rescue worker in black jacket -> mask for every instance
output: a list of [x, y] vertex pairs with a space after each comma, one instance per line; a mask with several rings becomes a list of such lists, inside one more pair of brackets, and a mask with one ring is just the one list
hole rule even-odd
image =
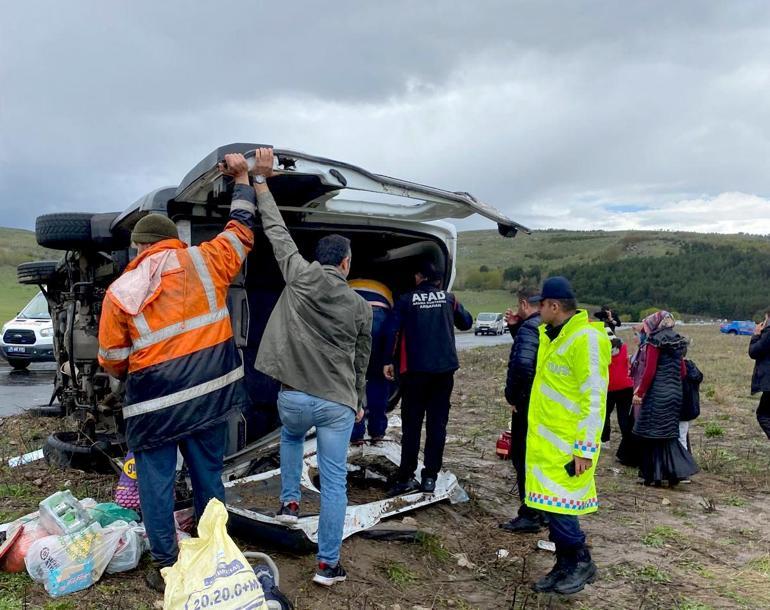
[[538, 532], [544, 525], [544, 515], [539, 511], [526, 505], [524, 501], [525, 493], [525, 462], [529, 399], [535, 374], [539, 341], [539, 326], [541, 322], [538, 303], [529, 300], [538, 297], [540, 290], [523, 288], [518, 293], [518, 307], [515, 313], [511, 310], [506, 311], [506, 322], [514, 341], [510, 351], [505, 392], [505, 397], [511, 408], [512, 413], [511, 432], [511, 459], [517, 478], [517, 487], [520, 499], [520, 506], [516, 517], [500, 525], [501, 528], [513, 533], [527, 533]]
[[396, 371], [393, 363], [397, 361], [402, 391], [402, 446], [400, 467], [395, 485], [389, 492], [390, 497], [417, 490], [418, 485], [414, 477], [417, 466], [423, 420], [426, 419], [426, 438], [420, 488], [424, 493], [433, 493], [442, 464], [454, 374], [459, 365], [455, 344], [454, 329], [469, 330], [474, 320], [452, 294], [441, 289], [443, 273], [433, 262], [423, 261], [415, 275], [416, 289], [401, 296], [396, 304], [392, 318], [393, 349], [388, 350], [384, 374], [387, 379], [394, 380]]

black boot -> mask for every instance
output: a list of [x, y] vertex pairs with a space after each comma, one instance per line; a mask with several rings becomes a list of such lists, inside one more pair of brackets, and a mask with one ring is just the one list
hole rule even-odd
[[165, 592], [165, 581], [160, 572], [163, 567], [153, 563], [153, 564], [148, 567], [145, 573], [145, 581], [148, 586], [154, 590], [162, 594]]
[[541, 593], [552, 592], [556, 584], [564, 575], [570, 566], [570, 559], [568, 555], [557, 550], [556, 562], [553, 568], [545, 576], [534, 583], [532, 587], [534, 591]]
[[520, 515], [506, 522], [499, 525], [500, 528], [512, 533], [536, 533], [542, 530], [543, 526], [541, 519], [536, 515], [532, 516], [527, 514], [520, 514]]
[[575, 561], [571, 561], [553, 587], [553, 591], [558, 594], [567, 595], [573, 594], [583, 590], [586, 584], [594, 582], [597, 574], [597, 566], [593, 561], [587, 548], [584, 547], [575, 554]]

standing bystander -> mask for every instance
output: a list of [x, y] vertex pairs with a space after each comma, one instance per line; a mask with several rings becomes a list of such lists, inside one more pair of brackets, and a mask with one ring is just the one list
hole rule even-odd
[[577, 516], [597, 511], [598, 505], [594, 476], [600, 452], [600, 437], [603, 428], [611, 347], [601, 323], [590, 323], [586, 311], [577, 309], [575, 295], [568, 281], [562, 277], [551, 277], [544, 282], [539, 300], [542, 321], [536, 373], [531, 394], [526, 455], [526, 505], [548, 512], [550, 536], [556, 547], [556, 564], [548, 574], [533, 585], [537, 592], [576, 593], [596, 578], [596, 566], [585, 543], [585, 537]]

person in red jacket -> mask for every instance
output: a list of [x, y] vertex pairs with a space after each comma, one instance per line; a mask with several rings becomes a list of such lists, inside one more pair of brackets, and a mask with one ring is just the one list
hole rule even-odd
[[608, 336], [612, 344], [612, 357], [609, 369], [609, 381], [607, 397], [605, 421], [601, 439], [604, 444], [611, 439], [611, 414], [615, 409], [618, 425], [621, 432], [621, 441], [615, 455], [622, 464], [629, 466], [638, 466], [638, 453], [632, 432], [634, 423], [632, 408], [633, 390], [633, 381], [629, 371], [629, 358], [627, 346], [620, 338], [615, 335], [615, 328], [621, 324], [616, 313], [608, 307], [604, 307], [593, 315], [596, 319], [604, 322]]

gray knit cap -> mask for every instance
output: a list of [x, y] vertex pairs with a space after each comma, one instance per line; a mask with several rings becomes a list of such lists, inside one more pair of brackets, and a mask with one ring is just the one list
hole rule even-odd
[[177, 228], [173, 221], [167, 217], [160, 214], [152, 213], [145, 216], [138, 221], [134, 227], [131, 236], [131, 242], [138, 244], [150, 244], [169, 239], [178, 239], [179, 237]]

